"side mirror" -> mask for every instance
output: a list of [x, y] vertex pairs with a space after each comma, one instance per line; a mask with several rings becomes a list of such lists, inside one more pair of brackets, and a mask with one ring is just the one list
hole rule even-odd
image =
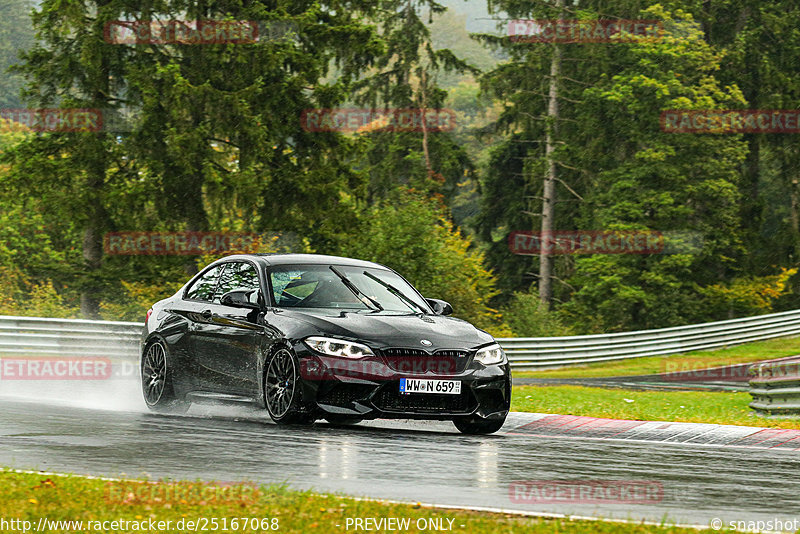
[[226, 293], [221, 297], [220, 304], [228, 306], [241, 308], [258, 309], [262, 309], [260, 304], [251, 302], [250, 298], [253, 293], [257, 292], [257, 290], [238, 289]]
[[451, 305], [447, 302], [442, 300], [428, 298], [426, 300], [433, 310], [436, 315], [440, 315], [445, 316], [453, 314], [453, 309]]

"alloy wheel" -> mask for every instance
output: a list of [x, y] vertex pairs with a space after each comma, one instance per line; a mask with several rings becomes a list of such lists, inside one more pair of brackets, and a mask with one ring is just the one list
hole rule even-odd
[[166, 381], [167, 366], [166, 361], [166, 353], [161, 343], [157, 342], [151, 345], [146, 352], [142, 367], [142, 379], [145, 399], [148, 405], [154, 405], [158, 403], [164, 392]]
[[272, 358], [269, 363], [265, 379], [266, 391], [266, 401], [271, 415], [277, 418], [285, 416], [290, 409], [293, 401], [297, 384], [297, 378], [295, 362], [290, 351], [281, 348]]

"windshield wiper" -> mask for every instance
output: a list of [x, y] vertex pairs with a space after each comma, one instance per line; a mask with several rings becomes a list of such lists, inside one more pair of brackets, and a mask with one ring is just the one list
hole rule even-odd
[[412, 309], [416, 308], [422, 312], [422, 313], [427, 315], [429, 312], [419, 304], [408, 297], [395, 287], [366, 271], [364, 271], [363, 274], [383, 286], [391, 293], [403, 301], [408, 306]]
[[342, 282], [363, 304], [369, 308], [375, 309], [382, 312], [384, 308], [376, 301], [362, 292], [343, 274], [333, 266], [328, 267], [339, 277]]

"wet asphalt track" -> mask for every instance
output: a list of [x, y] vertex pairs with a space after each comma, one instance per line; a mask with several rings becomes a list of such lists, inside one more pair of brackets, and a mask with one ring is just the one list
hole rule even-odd
[[[130, 382], [116, 381], [110, 385], [117, 402], [100, 401], [85, 392], [58, 391], [47, 385], [48, 400], [35, 402], [7, 396], [0, 398], [0, 464], [17, 468], [109, 476], [131, 476], [228, 481], [284, 482], [294, 487], [405, 501], [585, 516], [654, 521], [668, 520], [684, 524], [707, 525], [713, 517], [729, 520], [800, 519], [799, 477], [800, 451], [720, 445], [598, 439], [572, 434], [566, 436], [548, 435], [530, 414], [513, 414], [500, 434], [475, 438], [458, 434], [450, 423], [374, 422], [351, 427], [333, 427], [320, 422], [312, 427], [277, 427], [261, 413], [239, 408], [193, 408], [185, 418], [146, 414]], [[510, 483], [529, 480], [616, 481], [649, 481], [663, 486], [663, 496], [644, 504], [544, 502], [511, 499]], [[648, 439], [659, 439], [660, 426], [646, 422]], [[0, 388], [6, 396], [15, 392]]]

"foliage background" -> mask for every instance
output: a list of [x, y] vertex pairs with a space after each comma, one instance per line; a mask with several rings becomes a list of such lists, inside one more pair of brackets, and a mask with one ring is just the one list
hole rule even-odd
[[[800, 6], [789, 0], [732, 0], [712, 4], [698, 0], [582, 0], [567, 7], [569, 18], [634, 18], [663, 20], [666, 33], [656, 42], [562, 45], [567, 73], [558, 80], [561, 108], [557, 157], [559, 168], [557, 226], [564, 230], [651, 230], [700, 237], [699, 247], [676, 240], [676, 254], [569, 256], [557, 257], [555, 304], [549, 312], [538, 305], [538, 258], [512, 255], [506, 243], [511, 230], [537, 230], [541, 211], [546, 98], [553, 44], [513, 44], [504, 35], [508, 18], [555, 18], [554, 3], [510, 0], [358, 0], [250, 2], [149, 2], [45, 0], [34, 10], [27, 0], [0, 1], [0, 107], [90, 107], [116, 110], [129, 118], [122, 132], [38, 133], [0, 118], [0, 300], [7, 314], [140, 320], [151, 303], [171, 294], [213, 257], [111, 256], [102, 253], [102, 234], [113, 231], [183, 231], [280, 232], [299, 236], [290, 246], [261, 242], [259, 250], [343, 254], [379, 262], [396, 269], [428, 296], [450, 300], [459, 316], [499, 336], [547, 336], [654, 328], [771, 312], [800, 307], [797, 265], [800, 248], [800, 147], [790, 135], [670, 135], [659, 131], [659, 115], [665, 109], [796, 109], [800, 104], [800, 84], [794, 74], [800, 66]], [[149, 13], [168, 18], [263, 20], [295, 25], [298, 35], [246, 45], [114, 45], [103, 42], [104, 22]], [[454, 109], [459, 123], [455, 131], [322, 133], [304, 131], [298, 119], [305, 108], [370, 107], [442, 107]]]

